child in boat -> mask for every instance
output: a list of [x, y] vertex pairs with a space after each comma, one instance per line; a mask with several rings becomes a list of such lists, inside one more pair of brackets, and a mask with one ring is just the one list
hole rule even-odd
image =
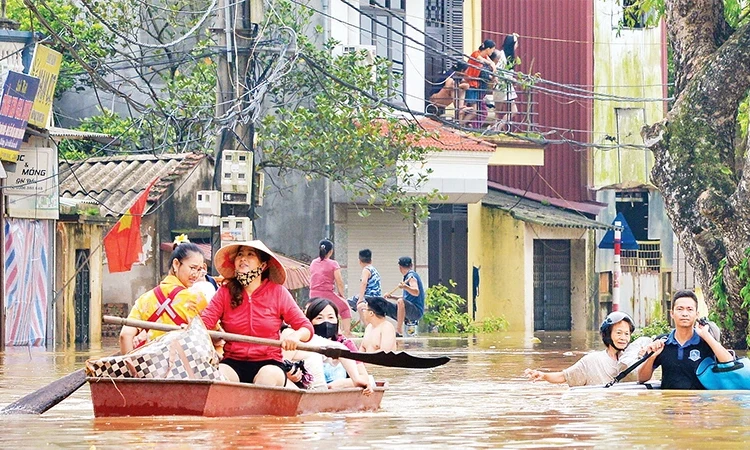
[[386, 318], [388, 303], [383, 297], [366, 297], [365, 306], [362, 310], [361, 315], [367, 324], [360, 348], [360, 352], [388, 352], [395, 351], [396, 347], [396, 331], [394, 327]]
[[[203, 295], [190, 289], [200, 276], [203, 268], [203, 254], [198, 246], [185, 240], [180, 242], [176, 242], [170, 260], [170, 272], [157, 287], [141, 295], [136, 301], [128, 317], [134, 319], [168, 324], [181, 325], [186, 324], [194, 317], [198, 316], [207, 305], [207, 301]], [[125, 354], [148, 341], [165, 333], [155, 330], [144, 331], [128, 325], [122, 327], [119, 339], [121, 353]]]
[[215, 255], [214, 267], [227, 281], [219, 289], [201, 316], [207, 328], [212, 330], [219, 322], [226, 332], [277, 340], [280, 336], [280, 328], [283, 321], [289, 324], [293, 331], [281, 338], [281, 348], [241, 342], [228, 342], [224, 347], [224, 357], [219, 367], [227, 380], [269, 386], [285, 386], [287, 378], [281, 350], [295, 350], [300, 342], [308, 342], [313, 333], [312, 324], [304, 315], [289, 292], [283, 285], [286, 279], [286, 271], [277, 257], [259, 240], [229, 244], [221, 248]]
[[[348, 359], [333, 360], [317, 353], [301, 351], [285, 352], [284, 357], [291, 361], [304, 360], [306, 369], [313, 374], [313, 389], [319, 388], [321, 384], [330, 389], [363, 386], [365, 395], [370, 395], [373, 391], [373, 386], [364, 364]], [[355, 352], [357, 351], [356, 345], [349, 339], [339, 333], [339, 313], [335, 303], [327, 298], [313, 298], [306, 306], [305, 315], [312, 322], [315, 333], [308, 344], [323, 347], [340, 347]], [[290, 380], [297, 381], [292, 377], [296, 374], [290, 374]]]
[[635, 328], [633, 320], [628, 314], [619, 311], [610, 313], [600, 326], [600, 334], [607, 349], [587, 354], [572, 366], [559, 372], [544, 372], [527, 368], [524, 374], [533, 381], [546, 381], [552, 383], [566, 383], [571, 386], [603, 385], [613, 380], [619, 373], [637, 360], [637, 354], [640, 347], [645, 341], [651, 341], [646, 337], [640, 338], [635, 345], [630, 344], [630, 337]]

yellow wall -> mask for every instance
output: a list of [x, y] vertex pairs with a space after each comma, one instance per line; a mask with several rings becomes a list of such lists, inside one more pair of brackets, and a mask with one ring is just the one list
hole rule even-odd
[[89, 267], [90, 291], [89, 314], [89, 341], [91, 348], [99, 348], [101, 344], [101, 311], [102, 300], [101, 296], [103, 247], [99, 244], [103, 241], [102, 225], [64, 222], [59, 222], [57, 229], [57, 262], [60, 266], [58, 270], [59, 277], [58, 285], [64, 286], [62, 296], [57, 299], [58, 305], [56, 309], [56, 334], [55, 339], [58, 344], [64, 346], [72, 346], [75, 342], [75, 297], [76, 281], [75, 253], [76, 249], [90, 249]]
[[[617, 29], [617, 23], [622, 13], [614, 0], [595, 1], [594, 52], [594, 92], [632, 98], [661, 98], [665, 96], [662, 90], [662, 27], [647, 29]], [[592, 185], [596, 189], [606, 186], [630, 187], [649, 184], [649, 174], [654, 162], [651, 152], [640, 149], [619, 148], [608, 150], [592, 149]], [[643, 123], [636, 126], [633, 133], [620, 131], [621, 143], [643, 144], [639, 131], [641, 125], [655, 123], [663, 118], [664, 108], [662, 102], [617, 101], [594, 101], [593, 120], [594, 134], [592, 138], [593, 142], [601, 145], [616, 144], [606, 137], [618, 137], [616, 108], [628, 108], [643, 109]]]
[[464, 0], [463, 5], [463, 20], [464, 26], [463, 47], [463, 51], [466, 55], [470, 55], [482, 43], [481, 0]]
[[[503, 316], [508, 322], [510, 331], [525, 331], [526, 310], [525, 303], [525, 287], [526, 283], [525, 264], [525, 227], [523, 223], [515, 220], [506, 212], [496, 209], [483, 207], [479, 204], [469, 205], [468, 218], [468, 226], [469, 292], [471, 292], [471, 266], [480, 267], [480, 286], [477, 301], [477, 320], [481, 321], [485, 318]], [[473, 305], [469, 304], [470, 312]]]

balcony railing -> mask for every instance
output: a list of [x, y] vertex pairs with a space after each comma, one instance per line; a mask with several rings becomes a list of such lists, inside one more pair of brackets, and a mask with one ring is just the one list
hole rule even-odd
[[[479, 89], [479, 100], [465, 100], [466, 92], [455, 88], [453, 101], [445, 107], [428, 100], [426, 109], [427, 113], [456, 123], [464, 127], [474, 128], [478, 131], [487, 131], [525, 133], [538, 132], [536, 112], [538, 102], [534, 99], [534, 91], [529, 84], [523, 83], [516, 79], [512, 81], [500, 79], [485, 89]], [[453, 81], [457, 87], [464, 80], [459, 76], [455, 76]]]

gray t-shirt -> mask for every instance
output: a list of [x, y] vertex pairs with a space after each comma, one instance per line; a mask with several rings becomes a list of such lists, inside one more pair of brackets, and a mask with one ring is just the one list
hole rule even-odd
[[619, 372], [619, 367], [618, 362], [608, 355], [605, 349], [584, 355], [580, 360], [570, 367], [562, 371], [566, 381], [569, 386], [603, 385], [611, 381]]

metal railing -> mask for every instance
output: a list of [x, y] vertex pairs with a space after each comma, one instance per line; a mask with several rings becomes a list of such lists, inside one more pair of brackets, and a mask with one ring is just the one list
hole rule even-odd
[[[479, 98], [467, 100], [465, 95], [470, 91], [458, 89], [453, 90], [454, 96], [453, 101], [448, 105], [440, 105], [428, 101], [426, 112], [450, 121], [454, 121], [464, 127], [475, 128], [479, 131], [487, 131], [526, 133], [538, 131], [536, 111], [538, 103], [534, 98], [534, 92], [529, 85], [523, 83], [517, 79], [498, 79], [483, 89], [473, 89], [478, 92]], [[458, 76], [453, 78], [456, 87], [465, 80], [463, 77]]]
[[639, 248], [638, 250], [621, 250], [621, 268], [622, 272], [640, 273], [661, 273], [661, 254], [660, 241], [637, 241]]

